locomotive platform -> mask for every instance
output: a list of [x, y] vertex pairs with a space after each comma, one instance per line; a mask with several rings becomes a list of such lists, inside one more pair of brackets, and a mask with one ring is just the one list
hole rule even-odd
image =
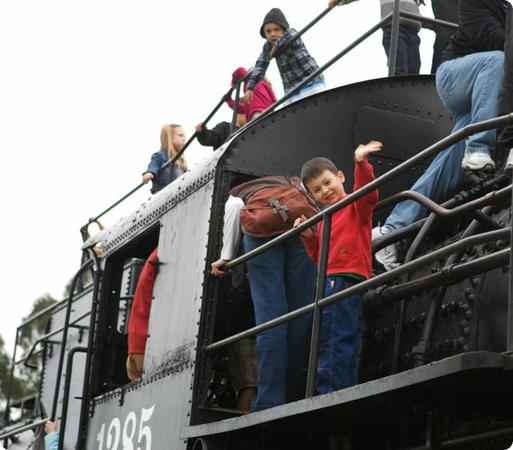
[[324, 424], [360, 421], [382, 423], [392, 420], [394, 405], [417, 404], [427, 408], [450, 404], [458, 404], [468, 407], [468, 402], [482, 403], [484, 398], [488, 401], [510, 402], [513, 397], [513, 355], [481, 351], [457, 355], [416, 368], [367, 382], [329, 394], [321, 395], [238, 417], [183, 428], [180, 437], [184, 439], [216, 435], [239, 430], [264, 426], [268, 426], [300, 429], [313, 422], [317, 425]]

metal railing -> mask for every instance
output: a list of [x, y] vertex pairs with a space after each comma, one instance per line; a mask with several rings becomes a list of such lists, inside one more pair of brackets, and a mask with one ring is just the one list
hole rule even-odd
[[[213, 343], [205, 347], [205, 351], [213, 351], [244, 338], [252, 336], [307, 314], [313, 313], [312, 337], [307, 382], [307, 397], [314, 395], [314, 384], [317, 362], [318, 340], [320, 325], [320, 309], [334, 303], [356, 294], [361, 294], [420, 268], [431, 262], [471, 246], [510, 238], [511, 231], [509, 227], [467, 237], [443, 248], [408, 262], [388, 272], [376, 276], [328, 297], [323, 298], [324, 285], [326, 277], [326, 265], [329, 249], [329, 237], [331, 230], [331, 215], [378, 188], [415, 165], [437, 154], [446, 148], [475, 133], [500, 127], [513, 123], [513, 113], [485, 121], [468, 125], [437, 142], [361, 188], [307, 220], [297, 227], [286, 232], [255, 249], [225, 264], [224, 269], [228, 270], [259, 255], [282, 242], [295, 236], [319, 222], [324, 221], [316, 295], [313, 303], [232, 336]], [[395, 197], [394, 203], [409, 198], [422, 201], [424, 205], [441, 216], [448, 216], [476, 209], [505, 196], [512, 190], [510, 185], [460, 207], [454, 208], [455, 212], [445, 209], [418, 193], [405, 192]], [[385, 200], [384, 205], [389, 206], [393, 200]], [[512, 318], [508, 317], [508, 327]]]
[[[413, 19], [419, 21], [422, 25], [427, 24], [457, 29], [457, 25], [449, 22], [400, 11], [399, 6], [400, 0], [395, 0], [394, 11], [368, 30], [326, 63], [300, 83], [295, 86], [280, 99], [261, 113], [258, 117], [259, 120], [267, 116], [277, 108], [299, 92], [302, 88], [311, 82], [340, 59], [388, 23], [392, 22], [392, 29], [391, 48], [389, 62], [389, 77], [395, 73], [395, 65], [397, 49], [399, 23], [401, 18]], [[231, 126], [232, 136], [235, 131], [242, 132], [251, 124], [246, 124], [238, 130], [235, 130], [235, 126], [240, 98], [240, 89], [242, 84], [251, 75], [249, 73], [236, 83], [221, 99], [202, 123], [205, 126], [225, 102], [225, 97], [230, 96], [234, 90], [236, 91]], [[131, 190], [96, 216], [92, 217], [80, 229], [83, 236], [85, 231], [90, 224], [98, 220], [140, 189], [145, 183], [141, 182]], [[285, 49], [309, 30], [330, 12], [334, 8], [327, 8], [305, 26], [292, 38], [285, 45]], [[184, 153], [198, 135], [196, 130], [181, 150], [170, 159], [160, 168], [159, 172], [174, 164]]]

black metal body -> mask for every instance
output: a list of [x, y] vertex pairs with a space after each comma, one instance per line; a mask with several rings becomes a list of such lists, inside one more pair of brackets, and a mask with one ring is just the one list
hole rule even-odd
[[[408, 77], [368, 81], [318, 94], [261, 119], [238, 134], [203, 165], [173, 183], [128, 218], [84, 244], [88, 249], [101, 240], [104, 251], [95, 264], [93, 290], [50, 311], [59, 317], [41, 340], [61, 336], [52, 346], [71, 340], [71, 348], [61, 348], [57, 362], [47, 354], [43, 363], [47, 376], [58, 368], [65, 354], [70, 362], [83, 333], [88, 350], [83, 364], [71, 377], [71, 361], [66, 370], [65, 389], [55, 389], [59, 381], [42, 385], [43, 406], [51, 409], [59, 401], [65, 429], [60, 447], [92, 450], [112, 446], [125, 431], [140, 448], [218, 448], [222, 450], [288, 448], [347, 448], [349, 441], [354, 448], [417, 448], [461, 446], [511, 435], [513, 420], [505, 405], [513, 399], [509, 386], [512, 363], [509, 356], [498, 354], [506, 349], [507, 273], [502, 272], [510, 256], [509, 179], [498, 175], [440, 205], [407, 190], [434, 154], [469, 133], [510, 120], [511, 116], [468, 128], [446, 139], [452, 123], [434, 92], [433, 77]], [[345, 172], [349, 191], [352, 181], [352, 153], [357, 144], [375, 138], [385, 143], [384, 153], [371, 159], [379, 179], [308, 222], [327, 221], [333, 212], [378, 186], [382, 202], [378, 205], [375, 220], [383, 219], [395, 202], [408, 198], [421, 202], [437, 218], [420, 221], [400, 236], [411, 260], [392, 272], [381, 273], [341, 293], [322, 299], [325, 267], [321, 267], [315, 303], [260, 326], [234, 331], [234, 322], [242, 320], [233, 305], [250, 300], [247, 287], [218, 282], [209, 275], [209, 265], [220, 251], [224, 202], [231, 184], [260, 175], [297, 175], [304, 160], [321, 154], [330, 158]], [[304, 400], [257, 414], [239, 417], [227, 408], [228, 398], [212, 380], [226, 356], [225, 345], [313, 311], [316, 317], [312, 331], [310, 360]], [[358, 292], [365, 295], [360, 372], [363, 384], [326, 396], [314, 396], [316, 348], [322, 307]], [[124, 370], [126, 351], [126, 315], [122, 314], [123, 302], [133, 295], [134, 281], [126, 292], [122, 286], [127, 259], [146, 257], [157, 244], [161, 261], [154, 294], [145, 362], [145, 375], [140, 382], [128, 384]], [[252, 256], [246, 254], [229, 263], [233, 269]], [[300, 231], [301, 227], [274, 240], [281, 241]], [[324, 261], [329, 244], [328, 233], [323, 240]], [[397, 323], [398, 303], [404, 307]], [[176, 239], [189, 233], [191, 240]], [[68, 401], [74, 412], [68, 414]]]

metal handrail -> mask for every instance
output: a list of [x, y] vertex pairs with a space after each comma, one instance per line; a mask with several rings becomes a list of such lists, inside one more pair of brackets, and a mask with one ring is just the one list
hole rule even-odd
[[[90, 224], [97, 220], [117, 206], [141, 188], [144, 184], [142, 182], [135, 187], [106, 209], [96, 216], [89, 219], [87, 223], [82, 226], [80, 230], [84, 230]], [[332, 8], [326, 8], [317, 16], [304, 27], [284, 45], [287, 47], [302, 36], [307, 31], [329, 13]], [[192, 142], [197, 137], [198, 133], [195, 131], [186, 143], [182, 149], [178, 152], [159, 169], [159, 171], [163, 170], [177, 161]], [[230, 89], [222, 98], [207, 117], [202, 123], [206, 126], [208, 122], [225, 102], [225, 97], [230, 96], [235, 87], [231, 87]], [[234, 116], [232, 119], [232, 133], [234, 126], [234, 121], [236, 116], [236, 112], [238, 108], [238, 100], [237, 97], [234, 110]], [[237, 92], [239, 94], [240, 84], [249, 76], [250, 72], [237, 83]], [[296, 88], [301, 89], [302, 83], [300, 87], [299, 84]], [[240, 129], [247, 127], [245, 126]]]
[[[69, 403], [69, 396], [71, 388], [72, 371], [74, 362], [74, 358], [77, 353], [88, 353], [88, 347], [74, 347], [68, 352], [67, 359], [64, 391], [63, 398], [63, 402], [61, 412], [61, 417], [60, 421], [61, 433], [59, 433], [58, 445], [57, 450], [62, 450], [64, 441], [64, 433], [66, 428], [68, 411]], [[81, 401], [84, 402], [85, 398], [81, 398]], [[84, 383], [88, 382], [84, 379]]]
[[25, 431], [40, 427], [45, 425], [46, 422], [50, 420], [50, 418], [46, 418], [21, 426], [15, 428], [5, 433], [0, 434], [0, 440], [6, 439], [10, 437]]
[[[26, 367], [36, 369], [39, 367], [28, 363], [31, 358], [36, 347], [39, 343], [45, 341], [49, 338], [65, 330], [65, 326], [48, 333], [38, 338], [33, 344], [29, 352], [26, 356], [19, 360], [15, 362], [15, 366], [23, 362]], [[68, 327], [71, 327], [91, 314], [90, 311], [88, 311], [71, 322], [69, 323]]]
[[[354, 295], [361, 294], [373, 288], [394, 280], [399, 276], [420, 268], [430, 263], [453, 253], [461, 251], [468, 247], [509, 238], [511, 230], [511, 226], [501, 229], [476, 235], [460, 240], [391, 270], [361, 282], [344, 290], [324, 298], [318, 302], [318, 307], [324, 307]], [[244, 338], [253, 336], [287, 322], [312, 312], [315, 306], [313, 302], [274, 319], [234, 335], [211, 344], [205, 347], [205, 351], [213, 351]]]
[[[90, 218], [87, 223], [82, 226], [81, 230], [88, 227], [92, 223], [96, 221], [114, 208], [125, 200], [142, 187], [145, 183], [142, 182], [139, 184], [126, 194], [95, 217]], [[198, 135], [197, 130], [193, 134], [185, 144], [183, 148], [179, 151], [170, 159], [164, 164], [160, 167], [158, 171], [160, 172], [176, 162], [182, 155], [185, 151]], [[221, 107], [223, 105], [225, 96], [230, 95], [234, 88], [230, 88], [230, 89], [222, 98], [204, 120], [202, 123], [206, 125], [215, 114]]]
[[321, 221], [325, 214], [330, 214], [339, 210], [376, 189], [381, 187], [389, 181], [422, 161], [435, 155], [446, 148], [475, 133], [486, 130], [492, 129], [509, 124], [513, 124], [513, 112], [506, 115], [468, 125], [438, 141], [369, 183], [349, 195], [343, 199], [307, 220], [297, 227], [287, 231], [253, 250], [232, 260], [224, 265], [224, 269], [228, 270], [246, 261], [293, 236], [297, 235], [301, 232]]
[[[394, 13], [391, 13], [384, 18], [325, 64], [300, 83], [295, 86], [279, 100], [262, 112], [258, 119], [264, 118], [272, 112], [279, 106], [296, 94], [300, 89], [312, 81], [343, 56], [351, 51], [375, 32], [394, 19]], [[235, 130], [235, 123], [238, 106], [240, 87], [241, 83], [246, 80], [250, 73], [249, 73], [238, 82], [236, 88], [232, 87], [222, 98], [202, 123], [206, 125], [224, 103], [225, 97], [230, 96], [234, 89], [236, 89], [236, 98], [234, 108], [234, 113], [231, 126], [232, 136]], [[398, 16], [417, 20], [424, 24], [426, 23], [453, 28], [457, 28], [459, 26], [450, 22], [430, 18], [410, 13], [399, 11]], [[95, 217], [90, 218], [87, 223], [81, 227], [81, 231], [85, 229], [91, 224], [113, 209], [141, 188], [145, 183], [141, 182], [126, 194]], [[285, 44], [285, 48], [289, 46], [330, 12], [334, 8], [326, 8], [303, 28]], [[162, 166], [158, 170], [163, 170], [176, 162], [182, 156], [185, 151], [197, 136], [198, 132], [196, 130], [186, 143], [183, 148]], [[246, 123], [238, 132], [246, 129], [250, 125]]]
[[61, 379], [61, 375], [64, 361], [64, 355], [66, 350], [67, 336], [67, 332], [69, 325], [71, 312], [71, 308], [76, 284], [82, 273], [91, 268], [95, 260], [91, 259], [84, 263], [75, 274], [71, 282], [70, 295], [66, 306], [66, 310], [62, 340], [61, 341], [61, 348], [57, 372], [58, 376], [56, 381], [53, 402], [50, 416], [52, 421], [54, 421], [56, 417]]
[[[308, 369], [306, 397], [315, 395], [315, 376], [317, 361], [320, 320], [319, 308], [341, 300], [352, 295], [361, 294], [371, 288], [393, 279], [402, 274], [407, 273], [444, 255], [449, 254], [482, 239], [486, 242], [490, 239], [494, 240], [498, 236], [505, 236], [511, 233], [510, 228], [497, 230], [463, 239], [454, 244], [412, 261], [406, 262], [401, 266], [386, 273], [370, 279], [325, 298], [318, 288], [324, 285], [326, 274], [326, 268], [324, 263], [318, 275], [316, 297], [313, 303], [256, 326], [250, 329], [206, 346], [205, 351], [211, 351], [244, 338], [250, 337], [304, 315], [314, 312], [310, 355]], [[286, 232], [223, 266], [227, 270], [265, 251], [283, 241], [296, 235], [322, 220], [329, 220], [332, 214], [374, 190], [417, 163], [434, 155], [471, 134], [488, 129], [496, 128], [513, 121], [513, 113], [485, 121], [469, 125], [446, 137], [389, 171], [303, 223], [299, 226]], [[399, 194], [390, 200], [381, 202], [382, 207], [406, 197], [421, 201], [436, 214], [448, 216], [463, 212], [473, 208], [477, 208], [509, 193], [509, 186], [452, 209], [456, 211], [447, 210], [421, 194], [407, 191]], [[325, 263], [329, 250], [329, 239], [324, 233], [330, 233], [324, 229], [320, 260]]]

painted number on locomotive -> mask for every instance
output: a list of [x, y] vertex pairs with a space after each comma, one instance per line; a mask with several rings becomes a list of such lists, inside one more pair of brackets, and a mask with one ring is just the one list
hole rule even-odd
[[[98, 447], [99, 450], [104, 450], [105, 443], [105, 450], [118, 450], [121, 443], [121, 449], [126, 450], [151, 450], [152, 446], [152, 434], [151, 429], [147, 423], [151, 418], [154, 412], [155, 404], [149, 408], [142, 408], [139, 421], [136, 412], [128, 413], [122, 425], [119, 418], [114, 418], [108, 427], [103, 423], [97, 435]], [[145, 446], [141, 446], [144, 439]], [[108, 433], [105, 434], [106, 428]]]

